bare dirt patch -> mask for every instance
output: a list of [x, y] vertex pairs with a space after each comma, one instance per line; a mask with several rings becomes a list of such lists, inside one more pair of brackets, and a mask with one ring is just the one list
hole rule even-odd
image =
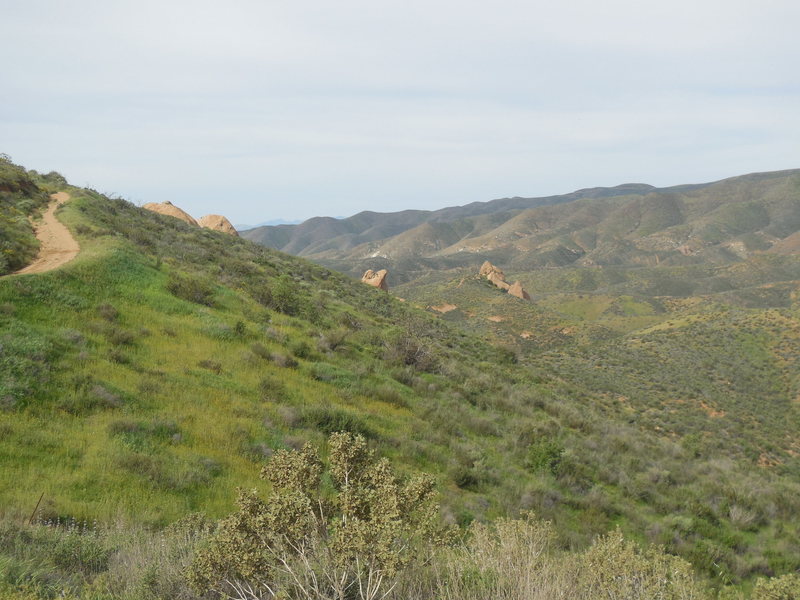
[[445, 314], [454, 310], [458, 309], [457, 305], [445, 303], [437, 306], [430, 306], [429, 308], [440, 313]]

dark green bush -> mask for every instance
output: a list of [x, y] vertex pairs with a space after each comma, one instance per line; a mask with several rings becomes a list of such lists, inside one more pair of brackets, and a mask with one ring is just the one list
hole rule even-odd
[[556, 475], [565, 450], [562, 445], [554, 441], [548, 440], [540, 440], [531, 444], [528, 450], [525, 462], [526, 466], [534, 472], [545, 471]]
[[170, 276], [167, 286], [168, 291], [177, 297], [194, 303], [212, 307], [214, 306], [214, 285], [209, 281], [199, 277], [187, 275], [186, 277], [173, 272]]
[[323, 406], [306, 409], [302, 414], [301, 421], [304, 426], [315, 429], [327, 434], [343, 431], [349, 432], [353, 434], [362, 435], [367, 438], [376, 438], [377, 434], [362, 418], [350, 412], [328, 406]]

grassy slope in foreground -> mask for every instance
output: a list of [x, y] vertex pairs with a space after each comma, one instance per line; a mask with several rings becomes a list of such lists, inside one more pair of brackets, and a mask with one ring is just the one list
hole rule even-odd
[[446, 516], [460, 522], [530, 509], [553, 520], [564, 544], [579, 545], [619, 524], [629, 532], [689, 557], [704, 572], [737, 580], [761, 573], [781, 573], [797, 568], [798, 482], [775, 471], [753, 470], [751, 464], [714, 453], [698, 456], [678, 440], [655, 435], [598, 392], [513, 363], [513, 356], [454, 330], [378, 291], [316, 266], [219, 233], [199, 229], [84, 190], [70, 189], [75, 198], [60, 214], [81, 240], [82, 255], [63, 269], [42, 275], [0, 279], [0, 400], [4, 409], [0, 416], [0, 501], [8, 517], [27, 516], [41, 493], [46, 497], [42, 515], [164, 523], [199, 508], [216, 517], [230, 510], [236, 486], [257, 487], [259, 465], [275, 449], [323, 439], [330, 431], [346, 429], [366, 434], [381, 453], [437, 475], [445, 492]]
[[[44, 491], [49, 514], [110, 520], [118, 516], [148, 521], [167, 521], [199, 508], [217, 516], [230, 508], [236, 485], [257, 485], [258, 464], [276, 448], [289, 447], [339, 429], [362, 431], [388, 454], [400, 455], [416, 466], [447, 473], [462, 444], [468, 444], [483, 420], [480, 411], [468, 403], [447, 414], [458, 419], [463, 441], [454, 444], [431, 421], [431, 411], [444, 409], [468, 391], [470, 375], [445, 372], [488, 360], [498, 370], [508, 356], [476, 341], [449, 333], [427, 317], [380, 292], [326, 270], [234, 238], [202, 230], [85, 192], [70, 190], [76, 197], [60, 214], [79, 236], [84, 252], [66, 268], [39, 276], [17, 276], [0, 280], [0, 306], [3, 376], [0, 382], [3, 478], [2, 503], [8, 513], [24, 513]], [[474, 453], [501, 456], [496, 437]], [[497, 499], [479, 505], [486, 513]]]

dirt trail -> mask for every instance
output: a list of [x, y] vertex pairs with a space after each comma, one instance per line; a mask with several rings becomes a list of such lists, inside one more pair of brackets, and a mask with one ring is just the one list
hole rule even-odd
[[36, 237], [40, 240], [41, 244], [38, 256], [30, 265], [16, 272], [18, 274], [43, 273], [59, 267], [70, 261], [78, 254], [80, 247], [69, 231], [55, 216], [56, 209], [69, 200], [71, 196], [65, 192], [59, 192], [51, 195], [52, 200], [43, 216], [42, 220], [36, 227]]

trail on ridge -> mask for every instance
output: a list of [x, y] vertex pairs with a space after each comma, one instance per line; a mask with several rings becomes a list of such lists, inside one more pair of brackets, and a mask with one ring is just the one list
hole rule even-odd
[[80, 249], [79, 245], [69, 231], [55, 216], [55, 212], [61, 205], [70, 200], [70, 195], [65, 192], [58, 192], [51, 195], [51, 201], [35, 231], [36, 236], [42, 244], [36, 259], [30, 264], [22, 269], [15, 272], [15, 274], [22, 274], [41, 273], [53, 270], [67, 263], [77, 255]]

